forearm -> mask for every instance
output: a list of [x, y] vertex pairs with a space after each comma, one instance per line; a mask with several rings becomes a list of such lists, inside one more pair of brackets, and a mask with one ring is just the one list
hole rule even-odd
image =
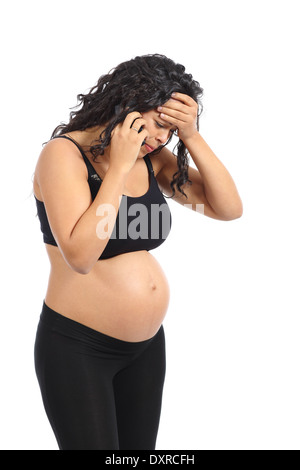
[[235, 184], [231, 176], [223, 164], [217, 157], [199, 133], [197, 133], [185, 142], [184, 142], [202, 178], [206, 198], [213, 210], [220, 216], [225, 219], [233, 219], [241, 216], [243, 210], [242, 203]]
[[108, 242], [113, 230], [123, 193], [124, 187], [128, 174], [115, 168], [113, 170], [108, 169], [95, 199], [87, 210], [78, 221], [74, 228], [70, 237], [70, 248], [74, 262], [82, 273], [88, 273], [99, 258], [104, 250]]

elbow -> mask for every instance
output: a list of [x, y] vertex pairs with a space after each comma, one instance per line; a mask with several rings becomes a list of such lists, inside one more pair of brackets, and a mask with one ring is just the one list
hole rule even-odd
[[85, 266], [76, 266], [74, 267], [73, 265], [72, 269], [77, 273], [82, 275], [86, 275], [89, 274], [89, 273], [91, 269]]
[[242, 210], [240, 210], [235, 218], [236, 219], [241, 218], [243, 214], [243, 208], [240, 209]]
[[83, 275], [89, 274], [98, 260], [101, 255], [102, 251], [98, 253], [83, 247], [77, 245], [79, 244], [71, 243], [68, 239], [67, 242], [61, 241], [57, 244], [65, 261], [69, 268], [76, 273]]
[[91, 267], [86, 264], [75, 261], [77, 260], [71, 259], [66, 260], [66, 261], [69, 266], [74, 272], [82, 275], [86, 275], [90, 273], [91, 269]]
[[239, 200], [237, 206], [235, 210], [235, 214], [234, 219], [237, 219], [242, 217], [243, 213], [243, 204], [241, 200]]
[[233, 215], [223, 220], [229, 221], [232, 221], [238, 219], [242, 217], [242, 214], [236, 214], [234, 215]]
[[237, 201], [235, 204], [231, 204], [225, 208], [222, 212], [216, 213], [219, 219], [225, 221], [230, 221], [235, 220], [242, 217], [243, 213], [243, 206], [241, 201]]
[[241, 218], [243, 214], [243, 207], [242, 203], [239, 203], [229, 211], [229, 212], [224, 218], [224, 220], [229, 221], [235, 220]]
[[65, 260], [70, 268], [75, 272], [82, 275], [86, 275], [90, 273], [96, 261], [92, 261], [88, 259], [87, 259], [83, 256], [78, 256], [80, 255], [76, 254], [71, 255], [70, 253], [66, 256], [64, 256]]

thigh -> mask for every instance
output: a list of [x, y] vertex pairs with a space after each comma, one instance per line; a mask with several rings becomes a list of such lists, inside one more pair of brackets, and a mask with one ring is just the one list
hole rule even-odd
[[129, 366], [117, 374], [114, 379], [114, 384], [117, 418], [119, 441], [120, 450], [148, 450], [155, 449], [155, 445], [157, 436], [161, 411], [162, 398], [165, 374], [165, 340], [163, 326], [161, 328], [146, 350], [141, 353]]
[[36, 370], [47, 415], [56, 437], [60, 450], [104, 450], [119, 449], [118, 438], [112, 378], [96, 353], [89, 351], [74, 339], [65, 334], [53, 330], [46, 325], [40, 323], [37, 334], [35, 348], [35, 358]]

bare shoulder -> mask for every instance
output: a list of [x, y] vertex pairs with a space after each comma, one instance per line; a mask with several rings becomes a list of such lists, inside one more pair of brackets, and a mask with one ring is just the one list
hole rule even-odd
[[74, 143], [64, 138], [58, 138], [49, 141], [45, 144], [39, 156], [35, 170], [35, 175], [37, 183], [40, 184], [42, 179], [45, 177], [50, 178], [61, 171], [79, 172], [87, 178], [87, 169], [80, 152]]

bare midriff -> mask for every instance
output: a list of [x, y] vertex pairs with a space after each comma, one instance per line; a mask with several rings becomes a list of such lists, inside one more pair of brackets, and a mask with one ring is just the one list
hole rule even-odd
[[154, 256], [146, 251], [129, 252], [104, 260], [99, 260], [88, 274], [80, 274], [71, 269], [64, 259], [58, 247], [45, 244], [51, 264], [51, 269], [45, 303], [55, 311], [71, 319], [110, 336], [126, 341], [135, 342], [143, 341], [154, 336], [160, 328], [168, 308], [170, 292], [168, 283], [164, 273]]

